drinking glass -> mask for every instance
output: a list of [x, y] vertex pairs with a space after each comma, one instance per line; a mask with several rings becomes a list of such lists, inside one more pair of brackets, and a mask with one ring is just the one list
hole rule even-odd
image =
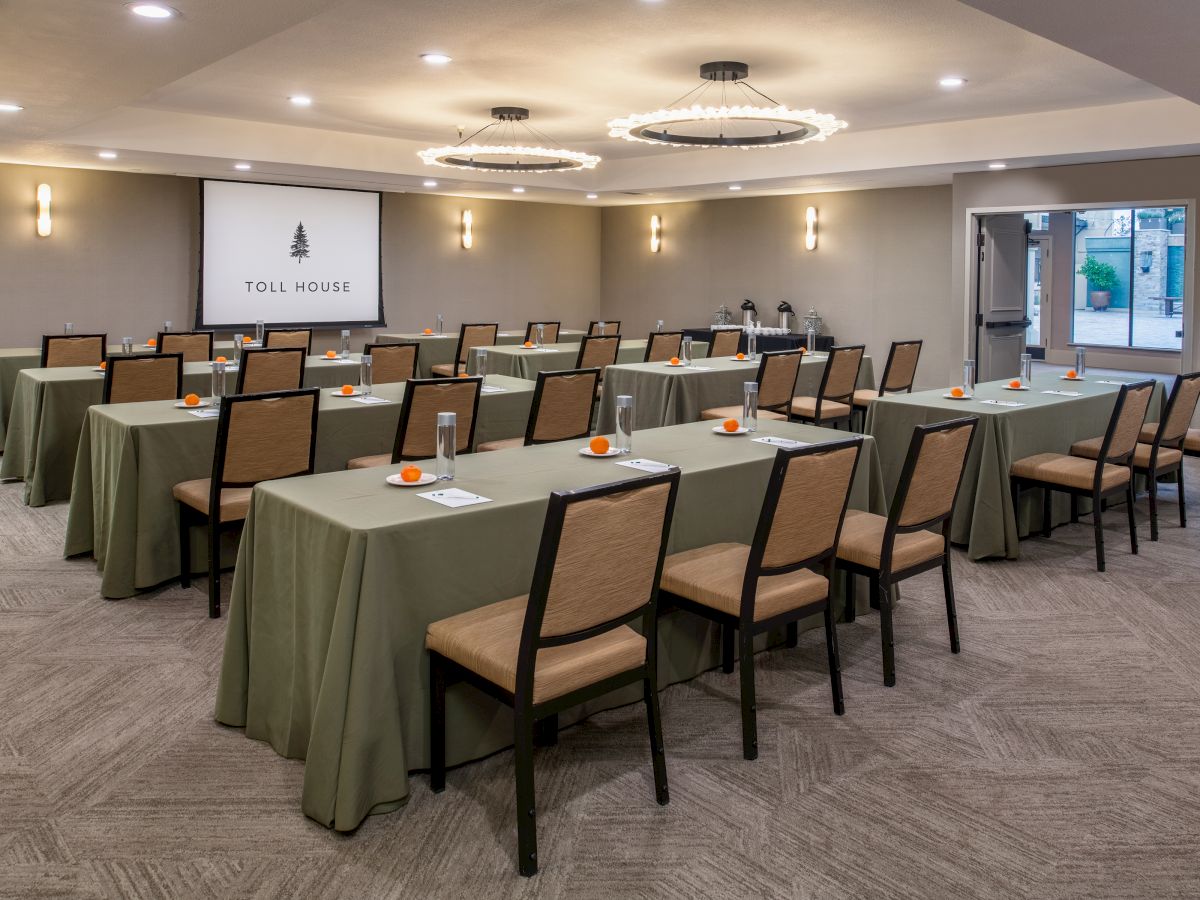
[[806, 351], [810, 354], [814, 353], [816, 349], [816, 333], [815, 329], [811, 327], [807, 329], [806, 340]]
[[975, 361], [972, 359], [966, 359], [963, 365], [963, 383], [962, 387], [965, 397], [969, 398], [973, 396], [973, 389], [975, 385]]
[[1021, 370], [1020, 379], [1024, 387], [1030, 387], [1032, 376], [1032, 355], [1028, 353], [1022, 353], [1020, 356], [1020, 362]]
[[74, 323], [68, 322], [64, 324], [64, 329], [63, 331], [64, 335], [74, 335]]
[[544, 324], [538, 323], [535, 327], [535, 346], [539, 349], [543, 348], [544, 344]]
[[170, 320], [165, 320], [163, 324], [163, 332], [167, 333], [171, 332], [174, 323]]
[[681, 356], [680, 361], [685, 366], [690, 366], [692, 361], [692, 338], [689, 336], [683, 336], [681, 343]]
[[260, 319], [261, 320], [256, 320], [255, 327], [255, 343], [259, 346], [263, 346], [265, 327], [264, 321]]
[[123, 336], [121, 342], [122, 350], [122, 354], [128, 356], [132, 355], [133, 351], [133, 340], [132, 336]]
[[662, 332], [664, 324], [664, 320], [657, 320], [655, 328], [656, 332]]
[[361, 358], [360, 365], [360, 389], [363, 396], [371, 396], [372, 392], [372, 355], [364, 353]]
[[743, 420], [741, 424], [751, 432], [757, 431], [758, 392], [759, 386], [757, 382], [744, 382]]
[[756, 359], [756, 336], [755, 331], [751, 330], [747, 332], [747, 358], [751, 360]]
[[435, 329], [435, 333], [439, 335], [443, 334], [444, 324], [444, 319], [442, 314], [438, 313], [436, 316]]
[[1075, 370], [1078, 376], [1083, 377], [1086, 371], [1086, 348], [1082, 347], [1077, 347], [1075, 351], [1076, 362], [1075, 363]]
[[436, 454], [436, 476], [438, 480], [446, 481], [453, 480], [455, 475], [456, 431], [456, 414], [452, 412], [438, 412], [437, 417]]
[[487, 355], [487, 347], [475, 347], [476, 370], [475, 374], [481, 376], [483, 380], [481, 384], [486, 385], [487, 371], [487, 365], [486, 361]]
[[240, 366], [240, 363], [244, 340], [244, 334], [234, 334], [233, 341], [234, 346], [232, 354], [234, 366]]
[[340, 358], [344, 360], [349, 358], [350, 352], [350, 330], [341, 330], [340, 335], [340, 341], [339, 354]]
[[219, 405], [221, 401], [226, 395], [226, 363], [217, 361], [212, 362], [212, 371], [211, 392], [214, 399]]
[[630, 395], [617, 395], [616, 400], [616, 424], [615, 435], [618, 452], [626, 454], [631, 453], [632, 447], [632, 437], [634, 417], [634, 398]]

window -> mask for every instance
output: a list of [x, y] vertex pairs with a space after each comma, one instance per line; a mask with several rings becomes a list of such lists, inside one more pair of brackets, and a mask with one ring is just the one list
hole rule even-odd
[[1183, 207], [1165, 208], [1104, 208], [1075, 213], [1073, 342], [1078, 344], [1146, 349], [1181, 350], [1184, 267], [1186, 249], [1186, 211]]

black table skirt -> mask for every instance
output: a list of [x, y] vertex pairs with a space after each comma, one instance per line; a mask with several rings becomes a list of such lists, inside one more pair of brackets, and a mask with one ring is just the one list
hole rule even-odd
[[[807, 338], [802, 334], [790, 334], [786, 335], [757, 335], [756, 349], [761, 352], [765, 352], [794, 349], [806, 346]], [[682, 333], [697, 341], [711, 342], [713, 331], [709, 328], [684, 328]], [[816, 336], [816, 349], [823, 352], [828, 351], [835, 343], [835, 338], [831, 335], [821, 334]], [[739, 352], [746, 352], [746, 336], [744, 332], [739, 342]]]

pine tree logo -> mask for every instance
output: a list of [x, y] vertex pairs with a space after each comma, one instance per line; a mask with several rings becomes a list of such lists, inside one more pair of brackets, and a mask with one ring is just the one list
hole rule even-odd
[[293, 236], [290, 251], [290, 256], [297, 259], [298, 263], [309, 256], [309, 250], [308, 237], [302, 222], [299, 222]]

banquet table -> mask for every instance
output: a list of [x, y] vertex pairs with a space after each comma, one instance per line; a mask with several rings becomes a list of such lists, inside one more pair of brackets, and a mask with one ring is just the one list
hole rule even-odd
[[[756, 346], [758, 351], [763, 352], [795, 349], [807, 346], [807, 334], [797, 332], [786, 334], [756, 334]], [[683, 332], [685, 336], [690, 336], [697, 341], [710, 341], [714, 332], [713, 328], [684, 328]], [[835, 345], [837, 339], [831, 334], [817, 334], [815, 350], [825, 352]], [[747, 352], [747, 337], [744, 332], [739, 341], [739, 351]]]
[[[69, 497], [80, 432], [88, 408], [102, 402], [104, 374], [89, 367], [23, 369], [18, 375], [0, 468], [0, 478], [24, 479], [24, 500], [27, 505], [38, 506]], [[332, 361], [319, 356], [308, 356], [305, 369], [305, 387], [334, 387], [347, 383], [358, 384], [360, 354], [352, 354], [349, 362]], [[184, 364], [183, 391], [206, 395], [211, 392], [211, 363], [201, 362]], [[227, 388], [233, 391], [236, 375], [227, 374]]]
[[[419, 345], [418, 356], [418, 377], [425, 378], [431, 377], [431, 366], [453, 363], [459, 335], [456, 331], [441, 334], [405, 333], [378, 334], [375, 339], [377, 343], [396, 343], [415, 342]], [[513, 330], [501, 331], [497, 333], [496, 346], [513, 346], [523, 343], [525, 333], [523, 329], [519, 331]], [[560, 344], [574, 343], [576, 350], [585, 332], [580, 330], [560, 329]]]
[[[425, 491], [391, 487], [382, 480], [400, 467], [328, 474], [261, 484], [254, 491], [235, 570], [216, 712], [218, 722], [245, 728], [247, 737], [266, 741], [284, 757], [306, 759], [301, 808], [312, 819], [341, 831], [354, 830], [368, 814], [398, 808], [410, 792], [408, 773], [428, 766], [426, 626], [435, 620], [528, 592], [550, 492], [624, 480], [644, 473], [601, 459], [580, 457], [577, 440], [460, 457], [454, 486], [490, 498], [490, 502], [451, 510], [419, 496]], [[670, 553], [721, 541], [751, 541], [776, 449], [748, 438], [713, 435], [710, 423], [695, 423], [634, 435], [634, 453], [679, 467], [683, 473], [670, 538]], [[494, 701], [461, 685], [448, 694], [448, 763], [482, 757], [511, 743], [511, 715]], [[699, 618], [675, 612], [662, 617], [658, 671], [662, 686], [691, 677], [719, 663], [717, 632]], [[867, 437], [852, 490], [850, 507], [882, 512], [884, 499], [872, 441]], [[816, 442], [846, 438], [846, 433], [789, 423], [763, 423], [760, 433]], [[565, 724], [591, 712], [640, 699], [640, 691], [625, 690], [562, 717]], [[797, 651], [825, 654], [818, 642]]]
[[[1005, 390], [1006, 380], [978, 384], [971, 400], [949, 399], [946, 389], [889, 395], [870, 404], [865, 431], [876, 438], [889, 497], [898, 483], [914, 427], [968, 415], [978, 416], [980, 420], [952, 521], [952, 541], [966, 547], [971, 560], [992, 557], [1019, 558], [1018, 527], [1011, 500], [1009, 470], [1013, 461], [1042, 452], [1067, 453], [1074, 442], [1104, 434], [1120, 385], [1102, 380], [1068, 381], [1053, 373], [1034, 376], [1029, 392]], [[1041, 527], [1041, 499], [1038, 491], [1025, 491], [1022, 497], [1019, 533], [1026, 534]], [[1065, 494], [1057, 494], [1052, 512], [1055, 524], [1069, 520], [1069, 501]], [[1162, 385], [1158, 382], [1147, 419], [1154, 420], [1163, 401]], [[1079, 396], [1043, 393], [1049, 390], [1078, 392]], [[1022, 406], [999, 406], [985, 401], [1017, 402]]]
[[[486, 369], [488, 374], [501, 374], [535, 381], [539, 372], [575, 369], [581, 344], [561, 342], [540, 348], [525, 348], [519, 345], [490, 347], [486, 355]], [[621, 340], [617, 357], [617, 363], [640, 363], [645, 357], [648, 339]], [[693, 353], [699, 356], [707, 353], [708, 345], [701, 342], [693, 342]], [[472, 374], [478, 374], [477, 363], [473, 355], [468, 361], [468, 371]]]
[[[606, 370], [597, 416], [596, 431], [601, 434], [613, 433], [615, 426], [615, 398], [619, 395], [633, 395], [635, 428], [651, 428], [697, 421], [703, 409], [743, 404], [743, 383], [755, 380], [759, 365], [757, 361], [719, 357], [712, 359], [697, 359], [692, 367], [678, 368], [659, 363], [644, 363], [610, 366]], [[804, 356], [797, 379], [795, 395], [815, 395], [819, 389], [827, 355], [818, 353]], [[872, 358], [863, 356], [857, 387], [866, 388], [874, 386]]]
[[[178, 576], [177, 512], [171, 488], [179, 482], [211, 476], [217, 419], [201, 419], [167, 401], [92, 406], [88, 411], [76, 458], [64, 549], [66, 557], [92, 553], [101, 574], [101, 596], [111, 599], [124, 598]], [[376, 386], [372, 393], [391, 402], [367, 404], [321, 392], [316, 451], [317, 472], [341, 471], [351, 458], [391, 452], [405, 389], [403, 383]], [[481, 394], [475, 442], [524, 436], [535, 385], [529, 382], [495, 376], [491, 386], [504, 389]], [[192, 555], [198, 569], [207, 563], [208, 553], [199, 530], [194, 533]]]

